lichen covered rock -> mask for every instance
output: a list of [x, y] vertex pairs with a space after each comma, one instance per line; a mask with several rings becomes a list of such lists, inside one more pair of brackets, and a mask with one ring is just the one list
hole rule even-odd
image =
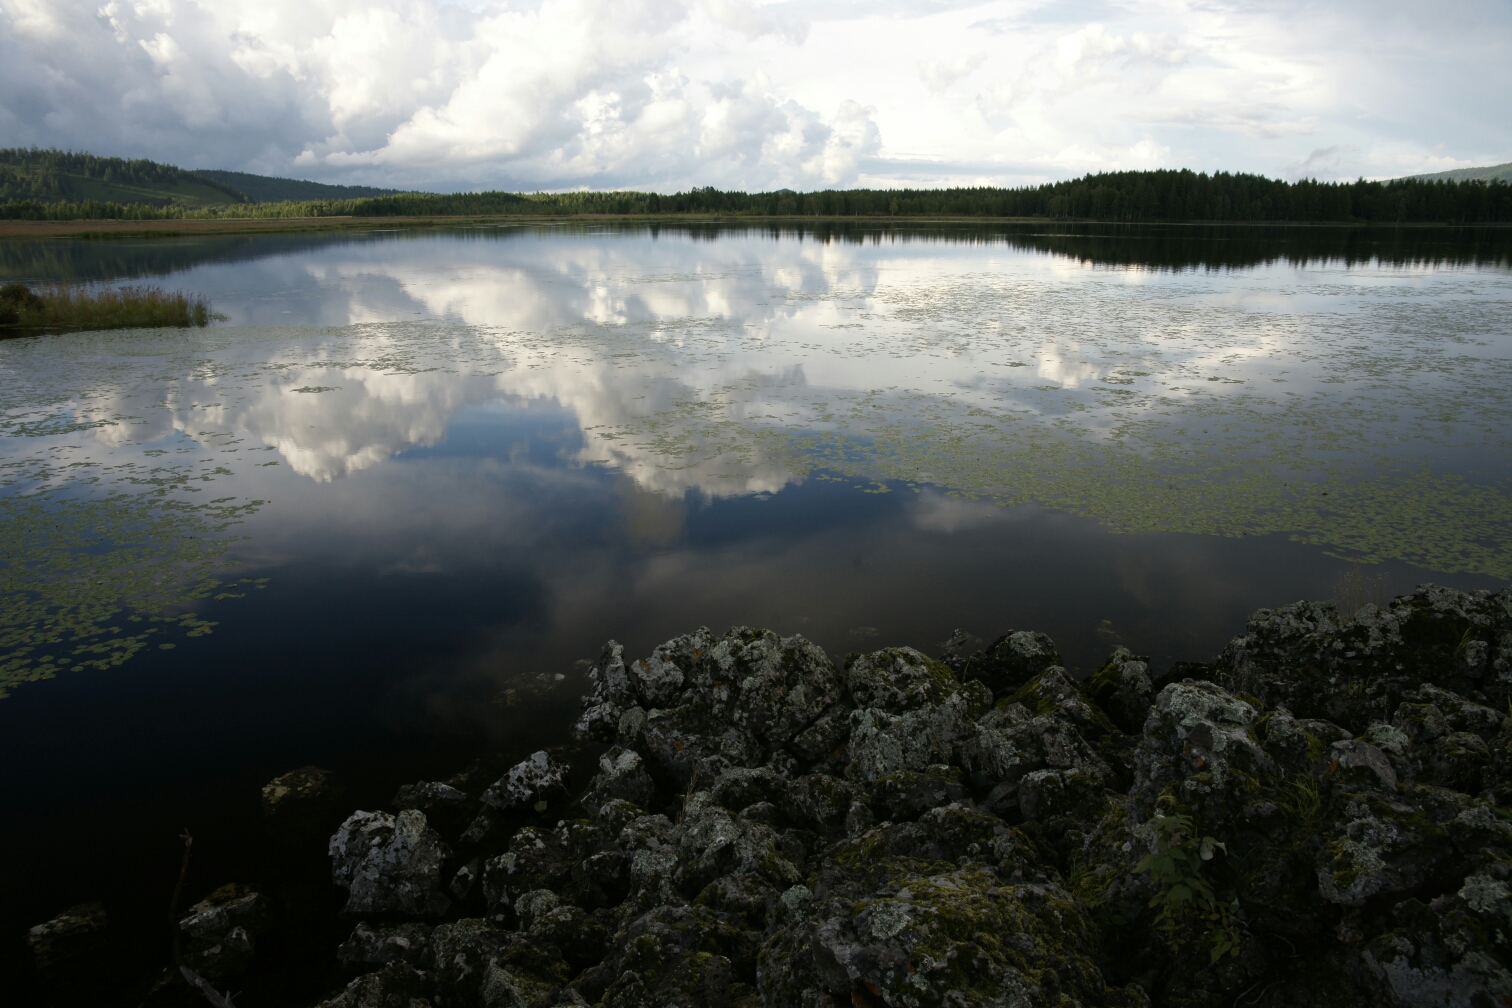
[[432, 965], [431, 944], [432, 925], [416, 922], [393, 925], [372, 925], [364, 921], [357, 924], [348, 940], [337, 949], [336, 957], [340, 962], [354, 967], [379, 966], [396, 961], [404, 962], [419, 969], [428, 969]]
[[337, 996], [321, 1003], [320, 1008], [431, 1008], [432, 982], [428, 975], [401, 961], [392, 961], [377, 971], [355, 979]]
[[212, 983], [221, 983], [244, 972], [252, 962], [257, 937], [266, 931], [271, 921], [271, 912], [266, 897], [244, 884], [233, 883], [218, 888], [201, 901], [191, 906], [178, 923], [183, 945], [182, 963]]
[[517, 764], [483, 793], [481, 802], [500, 811], [531, 809], [543, 812], [553, 801], [559, 801], [567, 794], [571, 767], [554, 758], [545, 751], [537, 751], [525, 760]]
[[292, 846], [314, 842], [328, 835], [332, 827], [343, 819], [344, 789], [332, 771], [316, 766], [306, 766], [283, 774], [264, 785], [261, 790], [260, 803], [264, 831], [278, 842]]
[[71, 971], [87, 965], [91, 959], [97, 956], [103, 944], [109, 917], [102, 903], [89, 903], [71, 907], [52, 919], [29, 929], [26, 938], [36, 968], [43, 977], [49, 979], [59, 978]]
[[353, 813], [332, 836], [329, 847], [332, 864], [332, 881], [350, 892], [343, 912], [352, 915], [391, 912], [423, 917], [439, 917], [450, 908], [450, 900], [443, 890], [442, 868], [452, 851], [429, 826], [423, 813], [412, 809], [393, 814], [361, 811]]
[[[833, 1006], [1166, 1006], [1188, 1008], [1512, 1003], [1512, 783], [1512, 721], [1505, 709], [1512, 679], [1512, 609], [1508, 595], [1426, 589], [1343, 618], [1331, 605], [1307, 603], [1258, 612], [1218, 659], [1154, 671], [1148, 659], [1119, 648], [1083, 683], [1064, 667], [1048, 636], [1017, 630], [968, 655], [959, 632], [941, 662], [906, 647], [848, 656], [841, 669], [809, 641], [748, 628], [681, 635], [633, 662], [611, 641], [593, 664], [579, 732], [602, 743], [596, 776], [573, 798], [563, 765], [538, 752], [490, 789], [487, 824], [456, 858], [416, 811], [354, 814], [332, 840], [333, 876], [388, 914], [436, 913], [440, 877], [485, 913], [441, 924], [360, 924], [343, 957], [391, 972], [361, 991], [421, 989], [404, 964], [444, 1006], [829, 1008]], [[526, 815], [548, 790], [561, 818]], [[413, 794], [406, 805], [451, 797]]]

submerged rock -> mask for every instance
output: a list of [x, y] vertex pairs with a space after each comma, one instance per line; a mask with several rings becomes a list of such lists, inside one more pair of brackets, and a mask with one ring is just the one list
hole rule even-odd
[[71, 907], [53, 919], [28, 929], [26, 940], [38, 973], [48, 980], [61, 978], [74, 969], [87, 967], [103, 946], [109, 917], [101, 903], [88, 903]]
[[290, 845], [301, 845], [326, 837], [344, 815], [344, 790], [333, 772], [317, 766], [306, 766], [281, 775], [262, 787], [260, 805], [265, 832], [277, 841]]
[[[1103, 1006], [1480, 1005], [1512, 1003], [1512, 720], [1505, 709], [1512, 679], [1512, 593], [1470, 595], [1427, 588], [1347, 618], [1311, 602], [1258, 613], [1218, 660], [1153, 672], [1147, 659], [1120, 648], [1083, 684], [1065, 670], [1048, 636], [1017, 630], [968, 655], [958, 632], [941, 663], [907, 647], [849, 656], [842, 669], [804, 638], [739, 627], [720, 637], [700, 628], [632, 661], [611, 641], [592, 668], [578, 731], [607, 745], [594, 778], [571, 803], [565, 767], [539, 752], [493, 785], [467, 833], [481, 852], [455, 861], [419, 811], [354, 814], [332, 840], [333, 878], [352, 889], [349, 912], [442, 913], [441, 879], [487, 913], [440, 925], [358, 925], [342, 957], [390, 972], [342, 997], [430, 996], [438, 1006], [699, 1006]], [[556, 823], [507, 815], [544, 801], [562, 810]]]
[[266, 931], [272, 919], [267, 900], [263, 895], [243, 884], [232, 883], [218, 888], [201, 901], [190, 907], [177, 924], [183, 939], [182, 963], [212, 983], [221, 983], [242, 973], [250, 966], [254, 955], [256, 938]]

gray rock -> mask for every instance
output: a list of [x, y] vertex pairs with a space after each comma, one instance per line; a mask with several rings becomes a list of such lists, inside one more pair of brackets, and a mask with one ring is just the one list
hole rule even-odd
[[39, 974], [48, 979], [59, 977], [83, 966], [99, 955], [104, 943], [109, 918], [101, 903], [88, 903], [71, 907], [51, 920], [28, 929], [26, 940]]
[[853, 787], [844, 780], [827, 774], [813, 774], [800, 777], [787, 783], [778, 794], [777, 806], [786, 819], [802, 828], [824, 835], [835, 835], [845, 832], [845, 820], [855, 796]]
[[480, 889], [482, 867], [479, 858], [474, 858], [457, 869], [447, 888], [448, 895], [458, 903], [468, 903]]
[[255, 939], [267, 930], [271, 917], [266, 899], [248, 886], [233, 883], [220, 887], [204, 899], [189, 908], [178, 924], [183, 937], [183, 964], [213, 983], [222, 983], [244, 972], [251, 964], [255, 951]]
[[432, 986], [430, 977], [402, 961], [391, 961], [379, 970], [355, 979], [336, 997], [321, 1003], [321, 1008], [434, 1008], [431, 1004]]
[[1156, 693], [1148, 663], [1148, 656], [1135, 656], [1127, 648], [1119, 647], [1089, 679], [1087, 693], [1090, 700], [1104, 711], [1118, 728], [1127, 733], [1134, 734], [1140, 732]]
[[1405, 694], [1427, 683], [1466, 698], [1479, 691], [1493, 710], [1502, 711], [1512, 690], [1512, 591], [1466, 593], [1426, 584], [1382, 609], [1370, 604], [1352, 615], [1341, 616], [1331, 603], [1301, 602], [1275, 609], [1260, 609], [1248, 619], [1245, 634], [1232, 640], [1217, 663], [1219, 681], [1232, 691], [1253, 694], [1269, 707], [1285, 706], [1299, 717], [1324, 719], [1359, 733], [1372, 721], [1388, 721]]
[[418, 969], [430, 969], [432, 962], [430, 938], [435, 926], [418, 922], [392, 925], [372, 925], [364, 921], [357, 924], [348, 940], [339, 947], [336, 954], [338, 960], [347, 965], [381, 965], [396, 961], [404, 962]]
[[767, 767], [750, 768], [738, 767], [726, 771], [713, 781], [709, 790], [714, 800], [730, 812], [738, 812], [756, 803], [774, 803], [780, 801], [792, 785], [791, 781]]
[[475, 847], [483, 844], [501, 833], [504, 815], [490, 806], [482, 806], [458, 839], [463, 846]]
[[314, 843], [329, 835], [330, 830], [342, 820], [345, 792], [334, 772], [315, 766], [306, 766], [281, 775], [263, 786], [260, 803], [264, 831], [278, 842], [292, 846]]
[[492, 966], [501, 952], [508, 947], [510, 937], [508, 933], [480, 919], [463, 919], [436, 927], [431, 935], [431, 948], [438, 991], [445, 1000], [464, 1005], [479, 1004], [479, 993]]
[[678, 839], [676, 883], [684, 893], [696, 893], [715, 879], [729, 874], [758, 874], [780, 890], [799, 882], [801, 877], [796, 868], [783, 856], [777, 834], [769, 826], [732, 816], [706, 790], [692, 794], [685, 806]]
[[560, 904], [558, 897], [549, 890], [541, 889], [521, 894], [515, 904], [521, 930], [529, 930], [537, 917], [557, 908]]
[[870, 799], [877, 816], [895, 822], [912, 821], [927, 811], [940, 806], [970, 800], [967, 789], [963, 784], [961, 771], [946, 765], [934, 765], [923, 771], [900, 771], [882, 777], [873, 782], [870, 791]]
[[911, 648], [887, 648], [851, 659], [846, 668], [846, 685], [857, 707], [874, 709], [893, 714], [939, 704], [958, 690], [960, 685], [948, 667], [931, 659]]
[[863, 708], [852, 713], [849, 752], [857, 779], [868, 782], [901, 771], [925, 771], [930, 765], [959, 763], [962, 750], [976, 734], [977, 728], [973, 720], [979, 713], [985, 697], [974, 695], [968, 690], [956, 690], [934, 702], [908, 708], [899, 713], [877, 708]]
[[[812, 643], [743, 627], [718, 637], [700, 628], [629, 664], [611, 643], [594, 667], [587, 723], [610, 746], [587, 793], [553, 826], [539, 819], [510, 836], [507, 851], [453, 877], [479, 874], [490, 917], [444, 924], [431, 935], [438, 997], [461, 1008], [713, 1006], [817, 1008], [826, 1004], [1120, 1008], [1336, 1005], [1496, 1004], [1510, 995], [1504, 935], [1511, 933], [1512, 827], [1501, 812], [1512, 800], [1512, 720], [1501, 710], [1512, 675], [1512, 595], [1423, 589], [1383, 610], [1368, 607], [1342, 620], [1332, 606], [1307, 604], [1257, 614], [1221, 659], [1153, 674], [1147, 660], [1120, 648], [1085, 684], [1073, 680], [1044, 636], [1019, 631], [945, 665], [902, 647], [851, 657], [842, 675]], [[1189, 905], [1146, 855], [1175, 845], [1189, 855], [1183, 864], [1232, 917]], [[354, 877], [368, 849], [352, 840], [332, 848]], [[490, 855], [502, 825], [477, 830]]]
[[[1139, 994], [1110, 988], [1085, 953], [1095, 927], [1072, 895], [1051, 884], [1005, 885], [994, 870], [979, 863], [953, 867], [936, 874], [914, 872], [910, 860], [873, 860], [874, 870], [857, 876], [828, 869], [811, 899], [796, 898], [784, 909], [783, 922], [761, 950], [758, 977], [764, 1004], [781, 1007], [844, 1002], [860, 991], [882, 1004], [1081, 1005], [1140, 1004]], [[973, 993], [969, 1001], [958, 993], [968, 983]], [[849, 843], [871, 846], [870, 834]]]
[[570, 768], [543, 751], [538, 751], [513, 767], [483, 794], [482, 802], [501, 811], [527, 810], [544, 811], [553, 803], [559, 803], [567, 796]]
[[441, 869], [452, 852], [429, 827], [424, 814], [414, 809], [394, 814], [360, 811], [352, 814], [333, 835], [329, 844], [333, 883], [350, 891], [343, 913], [356, 915], [390, 912], [422, 917], [435, 917], [445, 914], [452, 903], [442, 890]]
[[1382, 751], [1369, 743], [1353, 740], [1341, 740], [1333, 743], [1323, 764], [1315, 769], [1319, 773], [1360, 768], [1368, 771], [1375, 776], [1375, 785], [1390, 791], [1397, 791], [1397, 776], [1390, 762]]
[[580, 801], [585, 809], [595, 812], [603, 805], [611, 801], [626, 801], [642, 807], [649, 807], [655, 799], [655, 786], [640, 755], [633, 750], [613, 746], [599, 758], [600, 773], [591, 781], [589, 788]]
[[976, 679], [982, 682], [996, 695], [1004, 695], [1017, 689], [1048, 667], [1062, 665], [1061, 658], [1052, 640], [1046, 634], [1029, 631], [1010, 631], [997, 639], [983, 651], [975, 652], [965, 659], [959, 672], [960, 679]]
[[179, 929], [190, 942], [215, 941], [239, 925], [255, 932], [265, 929], [268, 912], [265, 899], [257, 892], [243, 885], [233, 884], [219, 888], [204, 900], [191, 906], [179, 922]]
[[423, 812], [432, 826], [446, 835], [455, 835], [463, 830], [473, 821], [480, 810], [480, 804], [458, 788], [439, 782], [419, 782], [400, 786], [391, 804], [395, 810], [415, 809]]

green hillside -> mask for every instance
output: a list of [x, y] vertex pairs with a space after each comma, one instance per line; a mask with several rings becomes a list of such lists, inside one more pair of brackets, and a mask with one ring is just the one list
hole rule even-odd
[[248, 202], [247, 197], [239, 190], [179, 168], [142, 159], [133, 160], [48, 149], [0, 148], [0, 202], [21, 201], [84, 203], [144, 204], [161, 208], [174, 207], [193, 210]]
[[229, 188], [244, 193], [253, 201], [259, 203], [279, 203], [287, 201], [340, 200], [395, 195], [410, 191], [351, 185], [339, 185], [213, 169], [196, 169], [195, 174]]
[[1412, 178], [1433, 181], [1486, 181], [1498, 180], [1512, 184], [1512, 162], [1492, 166], [1458, 169], [1437, 173], [1414, 176]]

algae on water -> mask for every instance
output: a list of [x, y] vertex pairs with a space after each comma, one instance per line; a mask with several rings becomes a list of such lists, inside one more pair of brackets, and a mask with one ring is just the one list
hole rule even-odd
[[[779, 240], [623, 242], [614, 235], [569, 235], [504, 249], [516, 258], [442, 268], [418, 259], [404, 295], [432, 315], [427, 321], [69, 335], [0, 344], [0, 535], [7, 542], [0, 579], [0, 688], [83, 665], [112, 666], [165, 639], [166, 623], [205, 633], [205, 605], [242, 591], [222, 585], [237, 522], [264, 507], [279, 479], [341, 480], [413, 446], [439, 443], [459, 410], [493, 401], [549, 401], [576, 411], [583, 438], [558, 463], [613, 466], [650, 492], [720, 496], [775, 492], [793, 481], [842, 479], [862, 492], [906, 497], [927, 487], [1006, 506], [1034, 504], [1100, 520], [1113, 532], [1177, 532], [1226, 536], [1284, 534], [1345, 557], [1512, 578], [1512, 276], [1499, 266], [1283, 265], [1213, 274], [1102, 267], [1051, 255], [944, 243], [838, 246]], [[346, 291], [354, 321], [389, 311]], [[374, 267], [357, 259], [328, 272], [345, 278]], [[383, 266], [402, 278], [410, 263]]]

